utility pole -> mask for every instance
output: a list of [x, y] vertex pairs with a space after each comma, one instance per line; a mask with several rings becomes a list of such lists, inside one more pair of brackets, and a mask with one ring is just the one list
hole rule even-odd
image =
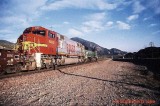
[[150, 42], [149, 45], [150, 47], [154, 47], [154, 43], [152, 42]]
[[[149, 45], [150, 47], [154, 47], [154, 43], [152, 42], [150, 42]], [[151, 59], [152, 57], [153, 59], [153, 49], [151, 49], [152, 55]]]

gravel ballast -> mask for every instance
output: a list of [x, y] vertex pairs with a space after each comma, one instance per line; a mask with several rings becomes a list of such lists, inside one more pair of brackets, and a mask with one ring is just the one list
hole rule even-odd
[[125, 62], [119, 62], [109, 59], [107, 60], [85, 64], [82, 65], [55, 70], [38, 73], [28, 75], [9, 78], [0, 79], [0, 105], [9, 106], [14, 106], [31, 105], [35, 106], [48, 105], [52, 106], [53, 105], [96, 105], [107, 105], [109, 106], [121, 104], [129, 104], [138, 105], [147, 104], [145, 105], [151, 104], [158, 105], [160, 101], [160, 82], [154, 79], [149, 75], [145, 75], [141, 74], [141, 67], [143, 66], [138, 66], [131, 63]]

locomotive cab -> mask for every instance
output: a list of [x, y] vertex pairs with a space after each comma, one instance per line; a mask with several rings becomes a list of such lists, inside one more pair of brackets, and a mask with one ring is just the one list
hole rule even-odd
[[[39, 26], [35, 26], [37, 27], [30, 27], [25, 29], [22, 35], [18, 38], [17, 43], [17, 51], [20, 51], [20, 53], [26, 55], [23, 57], [27, 58], [25, 60], [29, 61], [29, 63], [25, 63], [29, 65], [25, 67], [31, 67], [26, 70], [31, 70], [36, 68], [38, 67], [42, 68], [45, 67], [49, 67], [50, 64], [51, 66], [54, 60], [53, 60], [56, 56], [57, 47], [58, 43], [57, 33], [53, 31], [47, 29]], [[44, 58], [44, 57], [48, 57], [49, 58]]]
[[18, 49], [23, 53], [31, 54], [36, 53], [48, 54], [52, 55], [56, 55], [57, 41], [57, 39], [56, 32], [51, 31], [46, 29], [42, 27], [32, 27], [25, 29], [22, 35], [18, 38], [17, 43], [19, 46], [19, 48]]

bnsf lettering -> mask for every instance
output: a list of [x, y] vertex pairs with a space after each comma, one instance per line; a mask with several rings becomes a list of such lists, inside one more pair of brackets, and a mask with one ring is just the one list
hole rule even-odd
[[67, 52], [75, 52], [75, 46], [68, 44], [67, 45]]

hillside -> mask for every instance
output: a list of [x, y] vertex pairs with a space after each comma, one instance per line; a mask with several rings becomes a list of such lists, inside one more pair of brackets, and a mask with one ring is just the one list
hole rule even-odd
[[14, 43], [10, 42], [6, 40], [0, 40], [0, 48], [11, 49], [15, 48], [14, 47]]
[[160, 47], [147, 47], [147, 48], [139, 50], [135, 55], [136, 58], [160, 58]]
[[97, 44], [93, 42], [88, 41], [77, 37], [73, 37], [75, 38], [70, 38], [73, 40], [78, 42], [82, 44], [87, 48], [85, 49], [91, 50], [95, 50], [96, 49], [99, 55], [115, 55], [122, 54], [126, 54], [126, 52], [120, 50], [115, 48], [109, 49], [102, 47]]
[[144, 58], [142, 59], [146, 58], [150, 58], [148, 59], [155, 58], [155, 59], [158, 58], [156, 59], [160, 58], [160, 47], [147, 47], [143, 49], [141, 49], [137, 52], [132, 53], [128, 53], [123, 57], [128, 58], [132, 58], [137, 59]]

